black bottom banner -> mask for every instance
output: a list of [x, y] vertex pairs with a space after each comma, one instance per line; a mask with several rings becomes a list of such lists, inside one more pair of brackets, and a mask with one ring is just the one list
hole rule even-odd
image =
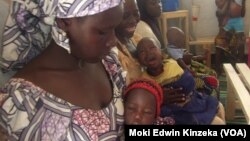
[[225, 141], [233, 139], [233, 140], [238, 141], [250, 141], [250, 125], [173, 125], [150, 125], [144, 126], [138, 125], [126, 125], [125, 128], [125, 140], [127, 141], [141, 139], [145, 139], [149, 137], [152, 137], [152, 139], [156, 139], [157, 141], [161, 140], [165, 140], [169, 138], [176, 139], [181, 137], [187, 139], [187, 140], [192, 139], [196, 139], [200, 141], [202, 141], [199, 139], [215, 139], [212, 141], [221, 141], [225, 140]]

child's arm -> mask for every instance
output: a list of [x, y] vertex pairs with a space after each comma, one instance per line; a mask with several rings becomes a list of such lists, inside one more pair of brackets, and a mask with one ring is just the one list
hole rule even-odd
[[[177, 59], [177, 62], [180, 67], [184, 70], [188, 70], [194, 77], [196, 73], [192, 70], [191, 71], [190, 67], [187, 66], [187, 65], [182, 58], [178, 58], [180, 59]], [[191, 65], [191, 60], [190, 63]]]
[[176, 60], [178, 61], [177, 62], [180, 67], [184, 70], [189, 69], [189, 68], [183, 60], [184, 59], [180, 58]]

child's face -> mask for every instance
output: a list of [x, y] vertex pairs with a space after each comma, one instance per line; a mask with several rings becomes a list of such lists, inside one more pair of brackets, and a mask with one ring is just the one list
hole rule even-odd
[[153, 124], [154, 120], [155, 122], [156, 114], [156, 100], [154, 96], [149, 92], [143, 89], [136, 89], [132, 90], [128, 93], [127, 98], [125, 104], [125, 124], [130, 125], [148, 125]]
[[151, 39], [146, 39], [145, 41], [144, 39], [142, 43], [138, 45], [137, 50], [138, 56], [138, 60], [141, 64], [149, 69], [156, 69], [160, 67], [162, 67], [162, 63], [163, 59], [160, 48], [158, 46], [157, 48], [156, 42], [155, 42]]

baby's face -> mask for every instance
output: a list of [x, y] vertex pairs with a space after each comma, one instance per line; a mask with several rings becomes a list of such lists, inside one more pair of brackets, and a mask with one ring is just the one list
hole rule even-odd
[[168, 31], [167, 33], [167, 37], [168, 43], [173, 45], [177, 47], [175, 48], [185, 48], [186, 40], [186, 36], [184, 32], [179, 28], [175, 27], [171, 27]]
[[156, 100], [154, 96], [149, 92], [143, 89], [133, 89], [135, 90], [131, 90], [127, 95], [127, 97], [125, 103], [125, 124], [130, 125], [151, 125], [155, 121], [156, 115]]
[[146, 39], [148, 40], [142, 40], [144, 41], [140, 44], [138, 44], [137, 51], [138, 55], [138, 59], [140, 63], [144, 66], [148, 68], [157, 69], [157, 68], [162, 66], [162, 55], [161, 51], [159, 47], [157, 47], [157, 43], [150, 39]]

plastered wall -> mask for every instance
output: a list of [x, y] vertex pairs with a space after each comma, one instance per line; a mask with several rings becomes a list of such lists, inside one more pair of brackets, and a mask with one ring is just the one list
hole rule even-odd
[[[211, 36], [216, 35], [218, 32], [218, 23], [215, 14], [216, 9], [215, 0], [179, 0], [180, 4], [180, 9], [188, 9], [190, 12], [190, 18], [191, 16], [191, 10], [192, 4], [195, 5], [199, 5], [200, 7], [200, 11], [197, 23], [197, 30], [196, 34], [198, 37]], [[244, 18], [245, 22], [245, 32], [247, 36], [249, 35], [250, 21], [250, 1], [248, 0], [246, 0], [246, 14]], [[190, 26], [192, 25], [191, 18], [190, 20]], [[192, 31], [192, 27], [190, 27], [191, 28], [191, 32], [193, 35]]]

